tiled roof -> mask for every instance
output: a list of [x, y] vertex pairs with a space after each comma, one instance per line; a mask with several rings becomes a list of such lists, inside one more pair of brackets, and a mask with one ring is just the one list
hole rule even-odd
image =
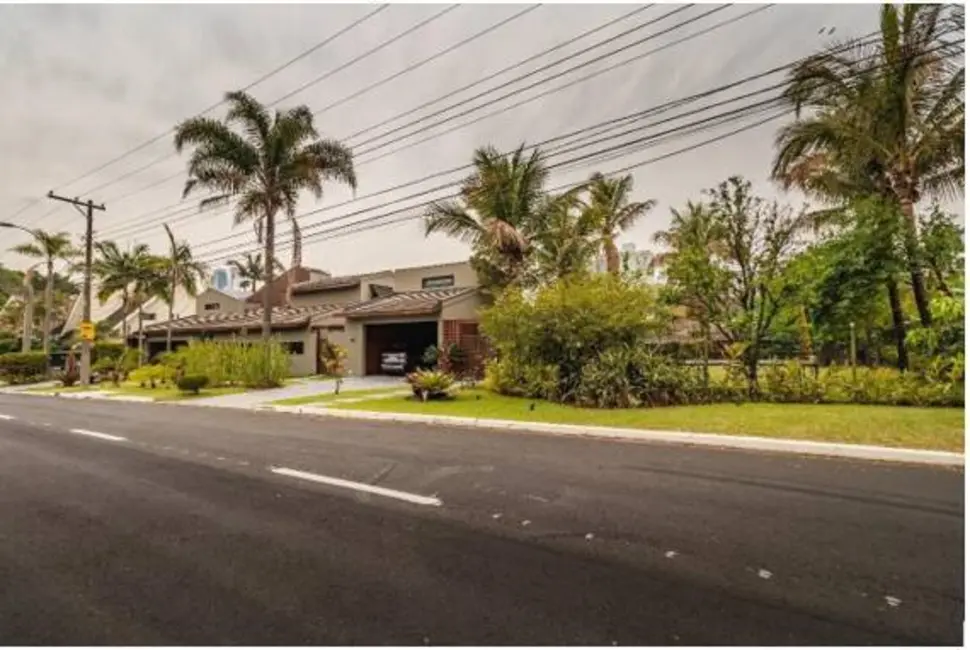
[[[262, 309], [258, 308], [237, 312], [221, 312], [192, 316], [172, 321], [172, 328], [175, 333], [193, 333], [227, 331], [236, 331], [244, 329], [260, 329], [262, 321]], [[341, 305], [316, 305], [301, 307], [276, 307], [272, 309], [272, 319], [273, 329], [296, 329], [307, 326], [312, 317], [339, 310]], [[146, 334], [167, 332], [168, 322], [152, 324], [144, 329]]]
[[436, 314], [440, 311], [442, 302], [463, 295], [475, 292], [476, 288], [458, 288], [401, 292], [346, 306], [339, 314], [350, 319], [385, 316], [419, 316]]
[[356, 287], [360, 285], [361, 279], [359, 276], [340, 276], [336, 277], [327, 277], [315, 280], [311, 280], [297, 283], [293, 285], [291, 290], [293, 294], [301, 294], [322, 291]]

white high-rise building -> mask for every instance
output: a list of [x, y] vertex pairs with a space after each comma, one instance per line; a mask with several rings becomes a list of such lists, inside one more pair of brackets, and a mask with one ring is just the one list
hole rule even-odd
[[220, 291], [234, 291], [238, 288], [235, 268], [228, 266], [218, 267], [213, 269], [210, 278], [210, 286]]

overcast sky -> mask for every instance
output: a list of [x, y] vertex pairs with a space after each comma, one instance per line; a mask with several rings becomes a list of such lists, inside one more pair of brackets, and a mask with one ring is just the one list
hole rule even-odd
[[[314, 239], [314, 233], [443, 195], [445, 190], [321, 226], [313, 225], [458, 179], [458, 173], [371, 198], [367, 195], [469, 163], [474, 148], [490, 143], [503, 150], [547, 139], [686, 96], [787, 63], [834, 40], [867, 33], [877, 28], [876, 5], [781, 5], [741, 18], [758, 5], [737, 5], [701, 18], [719, 5], [693, 6], [532, 76], [391, 135], [386, 131], [475, 95], [676, 10], [682, 5], [657, 5], [507, 73], [461, 92], [454, 91], [636, 9], [636, 5], [543, 5], [437, 59], [317, 116], [320, 133], [351, 144], [357, 156], [358, 199], [349, 204], [300, 218], [305, 232], [304, 263], [338, 274], [456, 260], [467, 254], [463, 245], [439, 237], [425, 239], [418, 220], [336, 238]], [[95, 174], [68, 185], [71, 180], [154, 137], [218, 101], [225, 91], [244, 87], [378, 7], [369, 5], [0, 6], [0, 219], [7, 219], [50, 189], [107, 203], [108, 212], [96, 214], [98, 232], [124, 243], [142, 240], [161, 252], [166, 240], [161, 223], [167, 221], [179, 237], [192, 241], [197, 257], [214, 262], [255, 247], [252, 228], [234, 225], [226, 210], [198, 213], [192, 199], [180, 202], [185, 160], [175, 155], [170, 134]], [[779, 193], [767, 179], [774, 134], [785, 118], [710, 145], [634, 170], [637, 199], [656, 198], [658, 206], [620, 240], [649, 248], [651, 234], [667, 224], [670, 210], [732, 174], [746, 175], [765, 196]], [[282, 101], [284, 107], [302, 103], [317, 111], [526, 9], [528, 5], [461, 5], [376, 53]], [[443, 11], [449, 5], [393, 5], [250, 90], [259, 100], [269, 103]], [[766, 117], [758, 115], [700, 132], [681, 133], [661, 143], [646, 143], [620, 159], [579, 163], [552, 174], [550, 186], [581, 180], [597, 169], [607, 172], [674, 151]], [[82, 220], [71, 208], [44, 200], [12, 218], [25, 226], [81, 232]], [[740, 102], [550, 158], [553, 163], [739, 107]], [[636, 56], [638, 60], [478, 123], [442, 133], [476, 118]], [[301, 213], [353, 199], [348, 189], [330, 184], [321, 203], [306, 197]], [[666, 29], [671, 31], [551, 81], [550, 76]], [[435, 122], [536, 82], [535, 87], [427, 130]], [[708, 103], [765, 87], [782, 79], [774, 76], [704, 100]], [[370, 127], [439, 97], [427, 108], [377, 128]], [[369, 153], [364, 151], [423, 127], [426, 131]], [[705, 105], [701, 102], [649, 118], [656, 121]], [[649, 51], [709, 28], [709, 32], [654, 53]], [[4, 252], [3, 263], [23, 268], [24, 261]], [[395, 149], [437, 133], [441, 136], [399, 151]], [[12, 232], [5, 242], [15, 243], [26, 236]], [[283, 244], [278, 255], [288, 263], [289, 247]], [[418, 207], [387, 218], [420, 214]]]

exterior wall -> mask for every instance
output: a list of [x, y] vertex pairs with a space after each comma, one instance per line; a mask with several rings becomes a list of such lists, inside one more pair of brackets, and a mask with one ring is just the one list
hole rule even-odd
[[346, 363], [348, 373], [353, 376], [361, 376], [365, 375], [365, 366], [366, 362], [364, 328], [361, 322], [347, 320], [345, 327], [344, 338], [346, 342], [345, 347], [348, 354]]
[[[209, 288], [198, 295], [195, 300], [195, 310], [194, 315], [200, 315], [220, 313], [236, 313], [244, 311], [248, 306], [245, 301], [234, 298], [213, 288]], [[205, 305], [211, 303], [218, 303], [220, 306], [218, 310], [208, 311], [204, 309]], [[189, 315], [183, 313], [183, 317]]]
[[467, 296], [463, 296], [447, 302], [442, 306], [441, 316], [441, 320], [478, 320], [478, 312], [484, 304], [481, 294], [474, 293]]
[[360, 288], [356, 287], [345, 288], [327, 291], [321, 291], [303, 294], [295, 294], [291, 296], [290, 305], [294, 307], [301, 307], [328, 304], [342, 305], [360, 301]]
[[[424, 289], [422, 279], [454, 275], [454, 287], [465, 287], [478, 286], [477, 276], [468, 261], [461, 262], [395, 270], [393, 274], [394, 281], [392, 285], [396, 291], [417, 291]], [[376, 279], [372, 281], [380, 283]]]
[[270, 291], [271, 306], [277, 307], [286, 305], [289, 294], [290, 285], [311, 280], [314, 274], [307, 268], [299, 267], [290, 269], [280, 274], [268, 285], [263, 286], [245, 301], [251, 304], [261, 307], [264, 293]]

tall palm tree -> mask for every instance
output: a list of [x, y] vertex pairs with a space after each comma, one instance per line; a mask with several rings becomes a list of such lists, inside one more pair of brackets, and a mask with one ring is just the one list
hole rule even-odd
[[146, 255], [136, 258], [137, 269], [131, 291], [133, 302], [137, 310], [138, 344], [138, 362], [140, 366], [144, 361], [144, 304], [154, 298], [159, 298], [170, 305], [174, 300], [171, 284], [171, 262], [170, 258], [153, 255]]
[[[941, 4], [909, 4], [899, 7], [886, 3], [881, 10], [881, 41], [869, 46], [857, 39], [855, 48], [843, 53], [844, 45], [826, 50], [802, 63], [791, 72], [786, 96], [796, 109], [796, 121], [783, 128], [777, 136], [778, 151], [772, 174], [787, 186], [795, 185], [817, 198], [838, 204], [873, 193], [896, 203], [903, 218], [905, 248], [916, 306], [924, 327], [932, 322], [918, 246], [916, 204], [924, 197], [952, 198], [963, 194], [964, 160], [964, 68], [952, 60], [958, 44], [946, 38], [954, 29], [948, 16], [954, 8]], [[813, 115], [802, 117], [804, 109], [812, 109]]]
[[[324, 180], [336, 180], [356, 189], [357, 182], [351, 149], [336, 140], [320, 139], [309, 107], [301, 106], [271, 114], [267, 108], [245, 92], [229, 92], [225, 98], [230, 107], [224, 121], [201, 117], [188, 119], [177, 126], [174, 139], [175, 148], [180, 154], [186, 145], [195, 147], [188, 163], [188, 179], [183, 191], [183, 197], [202, 187], [215, 193], [200, 202], [201, 208], [235, 201], [235, 222], [256, 221], [263, 236], [264, 254], [263, 283], [272, 282], [275, 256], [276, 217], [281, 213], [293, 218], [301, 192], [308, 190], [317, 198], [322, 197]], [[272, 327], [271, 296], [267, 290], [263, 298], [262, 333], [265, 340], [269, 339]]]
[[[242, 287], [254, 292], [258, 289], [259, 283], [264, 275], [264, 267], [262, 254], [258, 253], [254, 254], [248, 252], [242, 260], [231, 260], [227, 263], [234, 268], [239, 276], [242, 280]], [[275, 270], [282, 270], [284, 267], [278, 259], [274, 259], [273, 262]]]
[[168, 225], [163, 224], [170, 244], [170, 254], [166, 263], [169, 286], [165, 297], [168, 308], [166, 339], [166, 351], [171, 352], [172, 348], [172, 334], [175, 297], [178, 289], [181, 288], [192, 297], [198, 293], [198, 288], [206, 273], [207, 269], [205, 264], [194, 259], [189, 242], [176, 242], [173, 232]]
[[527, 259], [531, 248], [530, 235], [545, 199], [544, 188], [548, 173], [542, 154], [537, 149], [527, 156], [522, 145], [510, 155], [504, 155], [491, 146], [476, 149], [473, 157], [474, 173], [462, 183], [459, 199], [432, 203], [425, 213], [425, 234], [442, 233], [470, 244], [476, 252], [494, 255], [503, 270], [502, 285], [521, 280], [527, 265]]
[[549, 197], [546, 207], [542, 211], [533, 237], [537, 271], [540, 280], [551, 281], [587, 272], [599, 246], [598, 226], [580, 195], [586, 188], [581, 186], [560, 195]]
[[590, 193], [589, 210], [592, 218], [598, 225], [602, 247], [606, 260], [607, 272], [619, 275], [621, 268], [620, 254], [616, 244], [616, 239], [622, 231], [626, 230], [655, 205], [656, 201], [630, 202], [630, 194], [633, 188], [633, 175], [610, 179], [605, 177], [600, 173], [596, 173], [591, 176], [588, 185]]
[[99, 280], [100, 284], [97, 297], [102, 304], [115, 295], [120, 295], [122, 304], [122, 339], [127, 342], [128, 336], [127, 318], [135, 302], [136, 284], [143, 280], [145, 269], [152, 257], [146, 244], [138, 244], [129, 250], [123, 250], [113, 241], [108, 240], [94, 243], [97, 255], [92, 266], [92, 272]]
[[54, 265], [56, 261], [61, 260], [70, 262], [77, 252], [71, 242], [70, 234], [66, 232], [51, 233], [40, 229], [31, 230], [34, 241], [14, 247], [13, 251], [26, 256], [43, 259], [46, 265], [46, 275], [44, 295], [44, 311], [42, 348], [45, 355], [50, 353], [50, 345], [51, 319], [54, 312]]

